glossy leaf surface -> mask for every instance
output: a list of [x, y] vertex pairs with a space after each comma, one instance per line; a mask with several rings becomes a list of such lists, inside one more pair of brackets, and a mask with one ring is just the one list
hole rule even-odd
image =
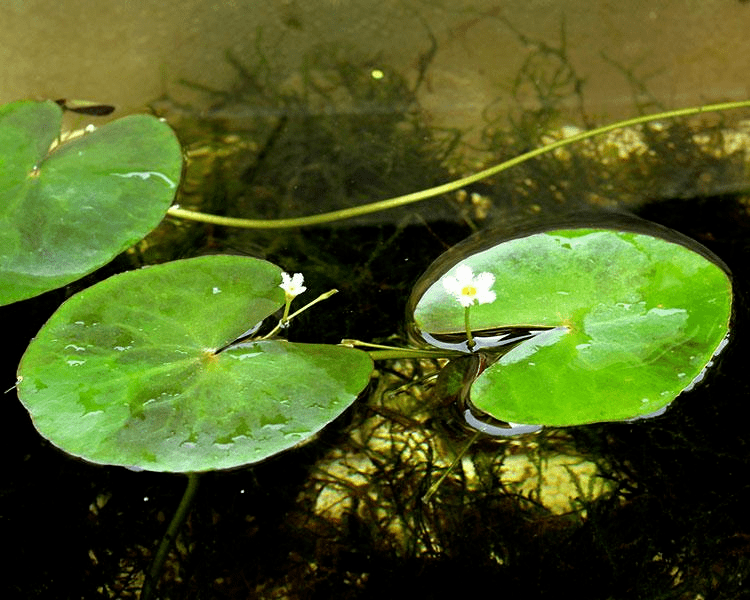
[[182, 156], [180, 145], [168, 125], [149, 115], [134, 115], [112, 122], [50, 150], [51, 145], [60, 133], [62, 110], [56, 103], [22, 101], [0, 107], [0, 304], [9, 304], [67, 284], [100, 267], [142, 238], [159, 224], [173, 200], [181, 176]]
[[119, 465], [155, 471], [189, 472], [229, 468], [262, 460], [307, 439], [343, 412], [368, 383], [373, 364], [366, 353], [348, 348], [273, 340], [244, 343], [215, 353], [284, 304], [279, 267], [248, 257], [211, 256], [178, 261], [118, 275], [87, 289], [65, 302], [32, 341], [20, 364], [18, 392], [40, 434], [65, 451], [95, 463]]
[[[463, 258], [441, 274], [452, 275], [459, 264], [469, 264], [475, 273], [487, 271], [495, 275], [496, 302], [471, 307], [472, 330], [512, 327], [551, 328], [519, 344], [478, 376], [471, 389], [471, 402], [479, 409], [502, 421], [562, 426], [642, 417], [663, 408], [701, 375], [727, 337], [732, 303], [731, 280], [724, 270], [704, 254], [663, 238], [629, 231], [579, 228], [538, 233], [510, 240]], [[445, 291], [438, 276], [416, 304], [414, 319], [418, 330], [433, 333], [460, 332], [463, 326], [463, 309]]]

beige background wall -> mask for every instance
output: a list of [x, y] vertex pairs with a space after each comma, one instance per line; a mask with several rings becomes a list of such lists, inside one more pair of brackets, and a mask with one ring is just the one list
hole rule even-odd
[[0, 102], [23, 98], [83, 98], [116, 104], [123, 112], [138, 110], [147, 102], [167, 91], [176, 96], [190, 95], [175, 82], [181, 77], [220, 87], [229, 85], [236, 75], [223, 58], [229, 49], [238, 57], [252, 56], [257, 28], [293, 74], [304, 51], [320, 42], [345, 41], [366, 54], [414, 75], [421, 54], [430, 48], [427, 27], [437, 39], [437, 49], [421, 99], [438, 123], [459, 126], [475, 124], [481, 110], [499, 96], [534, 47], [508, 28], [508, 22], [531, 40], [547, 40], [551, 47], [559, 47], [561, 26], [564, 19], [570, 63], [585, 80], [587, 108], [597, 121], [633, 114], [632, 92], [624, 76], [602, 58], [602, 53], [646, 79], [650, 89], [667, 108], [750, 96], [750, 4], [734, 0], [431, 0], [234, 0], [230, 1], [170, 0], [103, 1], [98, 0], [6, 0], [0, 4]]

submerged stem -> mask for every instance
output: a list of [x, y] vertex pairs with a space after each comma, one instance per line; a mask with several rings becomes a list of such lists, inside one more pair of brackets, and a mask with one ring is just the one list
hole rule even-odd
[[446, 470], [421, 498], [423, 502], [427, 503], [436, 492], [444, 480], [452, 471], [468, 450], [471, 445], [476, 441], [481, 433], [480, 431], [476, 431], [469, 440]]
[[150, 568], [145, 578], [141, 594], [141, 600], [149, 600], [157, 586], [163, 565], [180, 528], [189, 513], [198, 488], [199, 478], [199, 473], [189, 473], [187, 486], [176, 511], [160, 543]]
[[174, 217], [218, 225], [252, 229], [273, 229], [299, 227], [333, 222], [410, 204], [460, 189], [466, 186], [499, 173], [521, 163], [559, 148], [618, 129], [655, 121], [712, 112], [717, 112], [750, 107], [750, 100], [744, 101], [728, 102], [674, 110], [649, 115], [645, 115], [617, 122], [574, 135], [522, 154], [504, 162], [471, 175], [431, 188], [365, 205], [310, 216], [282, 219], [244, 219], [220, 216], [182, 209], [176, 205], [169, 208], [167, 214]]

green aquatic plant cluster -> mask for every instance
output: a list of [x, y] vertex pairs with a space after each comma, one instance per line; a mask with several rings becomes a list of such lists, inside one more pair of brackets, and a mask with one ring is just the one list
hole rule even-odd
[[[115, 276], [74, 296], [61, 307], [31, 344], [19, 368], [18, 393], [43, 435], [71, 453], [99, 463], [124, 465], [143, 469], [194, 472], [257, 462], [310, 436], [342, 412], [366, 386], [373, 359], [415, 355], [413, 350], [369, 347], [370, 355], [358, 348], [290, 344], [275, 337], [288, 324], [291, 299], [305, 286], [275, 265], [247, 257], [211, 256], [159, 265]], [[565, 425], [638, 417], [660, 410], [697, 378], [727, 335], [731, 310], [731, 284], [727, 273], [703, 249], [691, 250], [681, 241], [605, 227], [540, 232], [494, 244], [459, 261], [450, 272], [443, 272], [444, 258], [417, 283], [411, 308], [422, 343], [446, 334], [465, 333], [465, 343], [425, 350], [425, 355], [475, 353], [485, 361], [471, 389], [473, 405], [502, 422]], [[181, 169], [180, 147], [168, 126], [153, 117], [126, 117], [65, 143], [56, 142], [62, 110], [55, 102], [20, 102], [3, 107], [0, 131], [7, 142], [2, 278], [6, 304], [64, 284], [100, 266], [167, 214], [185, 213], [170, 207]], [[528, 331], [523, 341], [496, 349], [478, 332], [500, 328]], [[459, 186], [455, 183], [362, 208], [367, 211], [413, 201]], [[354, 378], [319, 385], [320, 397], [306, 388], [304, 381], [326, 382], [319, 373], [345, 371]], [[271, 333], [260, 336], [264, 320], [283, 306], [283, 315]], [[461, 186], [509, 167], [505, 163], [460, 181]], [[609, 385], [624, 362], [629, 369], [618, 390]], [[679, 379], [660, 384], [661, 371], [676, 372]], [[567, 143], [614, 128], [610, 126], [563, 141]], [[302, 416], [311, 406], [318, 419]], [[298, 368], [296, 388], [288, 378]], [[537, 156], [543, 148], [511, 162]], [[712, 106], [718, 111], [742, 104]], [[338, 211], [327, 218], [349, 216]], [[69, 427], [78, 416], [80, 428]], [[424, 290], [430, 278], [438, 282]], [[649, 339], [640, 349], [637, 339]]]
[[[604, 225], [556, 227], [509, 239], [471, 240], [438, 260], [416, 284], [409, 307], [418, 348], [391, 348], [357, 341], [342, 345], [287, 342], [281, 335], [294, 317], [332, 294], [332, 290], [292, 313], [292, 302], [306, 290], [303, 276], [257, 258], [217, 255], [174, 261], [116, 275], [87, 288], [65, 301], [31, 342], [19, 366], [17, 392], [40, 434], [64, 451], [94, 463], [165, 472], [197, 473], [257, 463], [307, 440], [343, 413], [368, 386], [376, 359], [423, 356], [453, 358], [459, 376], [456, 394], [471, 416], [475, 410], [501, 424], [493, 429], [478, 422], [479, 432], [528, 425], [564, 426], [648, 416], [665, 408], [680, 392], [695, 384], [727, 338], [732, 308], [731, 279], [718, 260], [702, 247], [663, 231], [634, 231], [632, 226]], [[400, 206], [460, 188], [552, 150], [629, 124], [750, 105], [730, 103], [643, 117], [576, 135], [457, 181], [365, 206], [305, 218], [257, 221], [203, 215], [171, 206], [181, 176], [182, 153], [173, 131], [153, 116], [128, 116], [71, 139], [60, 139], [61, 107], [52, 102], [18, 102], [0, 108], [1, 209], [0, 274], [2, 304], [14, 303], [65, 285], [97, 269], [150, 232], [167, 215], [223, 225], [274, 228], [321, 223]]]

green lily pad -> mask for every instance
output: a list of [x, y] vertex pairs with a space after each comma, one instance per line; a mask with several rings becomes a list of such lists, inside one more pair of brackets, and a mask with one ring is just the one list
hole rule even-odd
[[142, 238], [159, 224], [173, 200], [181, 176], [182, 154], [178, 140], [168, 125], [150, 115], [133, 115], [113, 122], [49, 150], [60, 133], [62, 110], [55, 102], [22, 101], [0, 107], [0, 304], [9, 304], [67, 284], [100, 267]]
[[[413, 299], [415, 327], [426, 339], [464, 330], [464, 308], [443, 288], [442, 277], [455, 274], [458, 265], [469, 265], [474, 273], [487, 272], [494, 274], [495, 301], [470, 307], [471, 329], [498, 331], [515, 328], [536, 333], [515, 345], [478, 376], [470, 390], [470, 401], [477, 409], [505, 422], [562, 426], [637, 418], [660, 411], [701, 378], [714, 356], [726, 343], [732, 309], [732, 288], [729, 274], [706, 249], [675, 234], [673, 240], [634, 231], [600, 228], [573, 227], [524, 235], [469, 254], [438, 263], [437, 270], [429, 272]], [[485, 343], [480, 352], [491, 351]]]
[[92, 462], [157, 471], [190, 472], [229, 468], [260, 461], [306, 440], [343, 412], [367, 385], [373, 366], [367, 353], [349, 348], [271, 340], [240, 343], [218, 352], [284, 304], [280, 269], [268, 262], [247, 257], [211, 256], [172, 262], [114, 276], [70, 298], [55, 313], [28, 347], [19, 367], [18, 394], [41, 435], [66, 452]]

